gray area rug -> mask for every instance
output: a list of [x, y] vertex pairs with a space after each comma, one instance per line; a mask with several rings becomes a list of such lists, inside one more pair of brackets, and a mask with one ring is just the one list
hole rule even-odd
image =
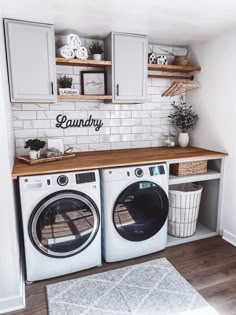
[[214, 315], [218, 314], [198, 293], [176, 270], [165, 258], [155, 260], [111, 271], [101, 273], [77, 279], [61, 282], [46, 286], [47, 291], [49, 315], [129, 315], [178, 315]]

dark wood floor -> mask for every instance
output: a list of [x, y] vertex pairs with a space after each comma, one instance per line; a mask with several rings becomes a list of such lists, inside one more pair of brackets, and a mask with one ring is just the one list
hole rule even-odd
[[[222, 315], [236, 315], [236, 248], [223, 240], [219, 236], [207, 239], [198, 241], [176, 246], [170, 247], [161, 252], [138, 258], [116, 263], [104, 263], [103, 267], [98, 267], [85, 271], [45, 281], [37, 282], [26, 286], [26, 301], [27, 305], [26, 309], [9, 313], [12, 315], [47, 315], [47, 306], [45, 290], [45, 285], [69, 279], [78, 278], [87, 275], [105, 271], [158, 258], [162, 257], [166, 257], [175, 267], [209, 303]], [[39, 268], [46, 268], [46, 266], [39, 266]]]

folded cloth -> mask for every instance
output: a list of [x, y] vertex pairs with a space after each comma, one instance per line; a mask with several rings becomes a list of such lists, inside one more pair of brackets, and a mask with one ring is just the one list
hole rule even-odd
[[58, 39], [57, 43], [58, 47], [65, 45], [67, 45], [72, 49], [79, 49], [81, 46], [81, 41], [78, 35], [71, 33], [70, 34], [63, 36], [63, 35], [58, 37]]
[[79, 49], [75, 50], [75, 55], [77, 59], [85, 60], [88, 59], [88, 53], [86, 48], [84, 47], [80, 47]]
[[57, 55], [58, 57], [62, 57], [66, 59], [71, 59], [75, 58], [75, 54], [74, 50], [69, 47], [71, 46], [65, 45], [57, 49]]

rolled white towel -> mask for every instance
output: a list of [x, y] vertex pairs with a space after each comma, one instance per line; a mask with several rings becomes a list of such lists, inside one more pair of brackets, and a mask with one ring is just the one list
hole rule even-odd
[[69, 47], [71, 46], [65, 45], [57, 49], [57, 55], [58, 57], [62, 57], [66, 59], [71, 59], [75, 58], [75, 54], [74, 50]]
[[77, 34], [69, 33], [71, 34], [59, 36], [57, 44], [59, 47], [65, 45], [71, 46], [69, 47], [74, 50], [75, 49], [79, 49], [81, 46], [81, 41], [78, 35]]
[[88, 59], [88, 52], [86, 48], [84, 47], [80, 47], [79, 49], [75, 50], [75, 55], [77, 59], [85, 60]]

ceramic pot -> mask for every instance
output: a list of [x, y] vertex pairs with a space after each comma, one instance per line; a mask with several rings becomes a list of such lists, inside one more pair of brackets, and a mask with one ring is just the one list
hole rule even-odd
[[178, 141], [179, 146], [184, 148], [188, 146], [189, 142], [189, 135], [186, 131], [186, 133], [181, 132], [180, 134], [179, 132]]
[[40, 150], [38, 151], [34, 150], [30, 150], [32, 151], [29, 151], [29, 155], [31, 160], [36, 160], [40, 158]]
[[100, 61], [101, 61], [101, 54], [93, 54], [93, 60]]

